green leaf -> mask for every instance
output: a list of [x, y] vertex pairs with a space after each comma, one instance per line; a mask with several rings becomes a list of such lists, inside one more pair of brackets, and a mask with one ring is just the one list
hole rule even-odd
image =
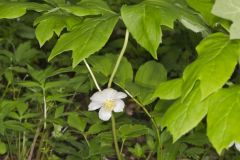
[[76, 129], [81, 132], [84, 132], [86, 125], [85, 119], [84, 121], [82, 118], [81, 119], [77, 113], [72, 113], [70, 114], [69, 114], [67, 122], [69, 125], [70, 126]]
[[101, 123], [98, 123], [91, 125], [86, 133], [87, 134], [95, 134], [99, 133], [103, 131], [105, 131], [109, 129], [109, 125], [106, 125]]
[[119, 135], [122, 139], [133, 138], [138, 137], [142, 135], [149, 134], [150, 131], [149, 128], [144, 125], [137, 125], [125, 124], [127, 125], [123, 125], [119, 127]]
[[167, 79], [167, 73], [163, 65], [160, 63], [153, 61], [148, 61], [139, 68], [136, 74], [135, 81], [135, 83], [131, 82], [126, 83], [125, 87], [123, 87], [133, 95], [131, 96], [137, 97], [141, 103], [145, 105], [149, 104], [154, 101], [156, 97], [153, 98], [152, 95], [156, 86]]
[[73, 26], [81, 22], [81, 19], [78, 18], [74, 16], [61, 14], [47, 14], [49, 15], [44, 15], [40, 17], [39, 17], [35, 20], [34, 24], [37, 25], [35, 32], [36, 34], [36, 38], [38, 39], [40, 46], [43, 46], [45, 42], [51, 39], [54, 33], [56, 33], [57, 36], [60, 36], [61, 33], [64, 28], [67, 28], [67, 30], [71, 30]]
[[49, 3], [53, 5], [64, 4], [65, 4], [65, 0], [44, 0], [44, 1]]
[[23, 116], [26, 111], [27, 111], [28, 107], [28, 105], [27, 104], [22, 102], [18, 102], [17, 106], [17, 110], [20, 116]]
[[44, 89], [45, 88], [47, 90], [53, 88], [62, 88], [70, 84], [68, 82], [70, 81], [66, 80], [60, 80], [58, 81], [46, 82], [45, 85]]
[[22, 43], [17, 47], [17, 48], [15, 52], [15, 54], [14, 58], [16, 62], [17, 63], [23, 65], [21, 64], [25, 64], [27, 63], [32, 59], [36, 57], [37, 53], [39, 53], [39, 51], [34, 48], [32, 48], [32, 45], [30, 41]]
[[100, 13], [104, 15], [110, 14], [117, 15], [114, 11], [111, 10], [111, 9], [106, 2], [107, 1], [101, 0], [83, 0], [77, 4], [81, 5], [79, 6], [85, 7], [89, 9], [91, 8], [91, 9], [95, 10]]
[[[68, 12], [77, 16], [81, 16], [94, 15], [98, 15], [102, 14], [107, 11], [105, 10], [110, 10], [110, 9], [104, 1], [96, 1], [96, 0], [91, 3], [91, 1], [81, 1], [78, 5], [62, 5], [59, 7], [67, 12]], [[100, 7], [101, 5], [102, 7], [102, 8]], [[90, 2], [90, 4], [88, 3]]]
[[200, 90], [199, 85], [196, 85], [189, 95], [183, 100], [185, 101], [181, 101], [181, 99], [177, 100], [167, 111], [164, 115], [163, 119], [162, 120], [162, 125], [167, 127], [167, 128], [171, 133], [173, 136], [173, 140], [174, 142], [198, 124], [203, 118], [207, 113], [208, 108], [207, 107], [207, 106], [201, 104], [201, 94]]
[[24, 87], [31, 88], [36, 87], [37, 88], [41, 88], [41, 85], [39, 83], [32, 81], [21, 81], [23, 82], [18, 82], [17, 84]]
[[197, 11], [201, 13], [201, 14], [208, 24], [212, 26], [216, 24], [214, 23], [217, 23], [220, 19], [213, 15], [211, 12], [212, 9], [214, 4], [214, 1], [210, 0], [187, 0], [188, 5]]
[[57, 107], [54, 114], [54, 118], [56, 119], [62, 116], [64, 112], [64, 106], [59, 106], [61, 107]]
[[160, 84], [162, 82], [167, 80], [167, 72], [162, 64], [155, 61], [149, 61], [141, 65], [136, 74], [135, 81], [138, 84], [140, 84], [144, 86], [153, 88]]
[[48, 10], [50, 7], [46, 5], [37, 3], [29, 2], [24, 2], [20, 3], [16, 2], [0, 2], [0, 19], [3, 18], [11, 19], [16, 18], [23, 16], [26, 12], [28, 10], [34, 10], [40, 12]]
[[[162, 32], [160, 26], [160, 25], [164, 25], [168, 26], [172, 28], [173, 26], [173, 22], [175, 18], [174, 12], [172, 12], [171, 8], [166, 8], [168, 9], [167, 13], [164, 7], [169, 4], [166, 4], [168, 3], [161, 0], [160, 3], [162, 2], [163, 6], [154, 5], [149, 2], [149, 3], [145, 2], [132, 6], [126, 6], [126, 5], [121, 8], [121, 14], [124, 22], [128, 29], [139, 44], [143, 47], [148, 51], [149, 51], [154, 58], [157, 59], [157, 49], [162, 40], [161, 38], [162, 36]], [[160, 8], [164, 9], [162, 10], [158, 9]]]
[[179, 78], [177, 79], [175, 79], [160, 83], [157, 87], [153, 95], [153, 97], [159, 97], [160, 99], [164, 99], [168, 100], [175, 99], [179, 98], [181, 96], [181, 92], [183, 80]]
[[239, 20], [240, 16], [239, 10], [240, 12], [240, 1], [238, 0], [216, 0], [216, 1], [213, 7], [212, 12], [214, 14], [222, 18], [224, 18], [233, 22], [230, 28], [230, 39], [240, 39], [240, 30], [239, 26], [240, 24]]
[[240, 92], [240, 87], [238, 86], [232, 86], [232, 87], [219, 90], [219, 91], [208, 98], [207, 98], [205, 103], [208, 107], [209, 109], [207, 119], [207, 134], [211, 142], [216, 149], [219, 155], [224, 148], [229, 148], [230, 144], [234, 142], [240, 143], [240, 128], [239, 124], [240, 102], [240, 95], [239, 90]]
[[14, 76], [12, 71], [8, 69], [4, 72], [4, 76], [8, 82], [8, 85], [12, 84], [14, 80]]
[[161, 26], [163, 25], [173, 29], [173, 24], [176, 19], [180, 19], [186, 26], [196, 32], [205, 30], [206, 27], [202, 23], [199, 18], [194, 15], [195, 13], [188, 9], [185, 4], [176, 0], [146, 0], [136, 5], [128, 6], [124, 5], [121, 9], [122, 18], [127, 28], [139, 44], [144, 48], [157, 60], [157, 50], [159, 45], [162, 41], [162, 33]]
[[[118, 57], [118, 55], [108, 54], [103, 55], [105, 56], [94, 55], [88, 58], [88, 61], [92, 66], [94, 70], [95, 71], [101, 73], [105, 76], [109, 78], [112, 72]], [[130, 62], [124, 57], [123, 58], [120, 63], [120, 65], [117, 71], [116, 75], [114, 79], [114, 82], [121, 86], [125, 86], [126, 82], [134, 80], [133, 79], [133, 70]]]
[[129, 83], [126, 83], [125, 87], [122, 87], [126, 90], [134, 97], [138, 97], [136, 98], [142, 103], [140, 104], [146, 105], [152, 103], [155, 99], [156, 97], [153, 98], [152, 94], [154, 93], [154, 88], [147, 87], [136, 83], [131, 82], [127, 82]]
[[7, 152], [7, 148], [6, 144], [0, 141], [0, 155], [2, 155], [6, 153]]
[[62, 52], [72, 50], [73, 52], [72, 56], [73, 60], [73, 67], [76, 67], [83, 59], [88, 57], [92, 54], [99, 50], [105, 45], [109, 38], [112, 32], [114, 27], [118, 20], [118, 16], [102, 16], [104, 17], [86, 19], [83, 23], [70, 32], [62, 35], [53, 49], [50, 56], [49, 55], [49, 60], [62, 53]]
[[216, 91], [222, 87], [227, 81], [231, 76], [234, 70], [237, 63], [240, 52], [240, 45], [239, 41], [230, 41], [228, 36], [221, 33], [216, 33], [209, 36], [205, 39], [197, 46], [198, 56], [197, 60], [191, 64], [186, 68], [184, 72], [183, 77], [184, 82], [182, 88], [183, 100], [191, 90], [198, 79], [200, 82], [200, 87], [201, 91], [202, 99], [204, 99], [212, 93]]
[[138, 144], [135, 144], [134, 148], [128, 148], [131, 153], [135, 156], [139, 158], [143, 156], [144, 152], [143, 148], [139, 145], [141, 144], [136, 143]]

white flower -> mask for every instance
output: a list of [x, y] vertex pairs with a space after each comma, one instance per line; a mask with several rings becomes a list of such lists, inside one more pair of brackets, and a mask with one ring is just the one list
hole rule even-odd
[[111, 117], [112, 113], [112, 111], [117, 112], [122, 112], [124, 108], [125, 105], [123, 100], [120, 100], [127, 97], [127, 96], [125, 93], [121, 92], [119, 92], [111, 88], [108, 88], [101, 91], [99, 91], [95, 93], [90, 97], [91, 101], [91, 102], [88, 107], [88, 110], [91, 111], [96, 110], [100, 108], [99, 113], [99, 118], [104, 121], [108, 121]]

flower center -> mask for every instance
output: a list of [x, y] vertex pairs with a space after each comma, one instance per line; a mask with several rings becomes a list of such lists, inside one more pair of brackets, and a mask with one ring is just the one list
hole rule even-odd
[[115, 105], [115, 101], [111, 100], [106, 100], [103, 105], [104, 105], [104, 107], [106, 110], [111, 111], [114, 109]]

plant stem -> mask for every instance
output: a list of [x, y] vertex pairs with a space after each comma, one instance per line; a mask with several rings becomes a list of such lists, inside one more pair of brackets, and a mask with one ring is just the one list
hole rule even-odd
[[46, 96], [45, 88], [43, 88], [43, 103], [44, 107], [43, 105], [44, 117], [44, 129], [46, 129], [47, 123], [46, 125], [47, 115], [47, 109]]
[[152, 155], [152, 151], [150, 152], [149, 153], [146, 159], [146, 160], [150, 160], [150, 159]]
[[126, 139], [122, 140], [122, 142], [120, 150], [120, 154], [122, 154], [123, 149], [125, 141], [125, 140]]
[[100, 88], [96, 79], [89, 65], [86, 60], [85, 58], [84, 60], [83, 60], [88, 70], [89, 71], [92, 78], [95, 84], [95, 85], [100, 92], [101, 90], [101, 88]]
[[89, 148], [90, 146], [90, 144], [88, 140], [86, 135], [84, 134], [82, 134]]
[[115, 118], [113, 114], [111, 120], [112, 118], [112, 130], [114, 142], [116, 152], [118, 160], [122, 160], [121, 155], [119, 149], [117, 138], [116, 129], [115, 122]]
[[160, 134], [157, 124], [154, 119], [148, 111], [144, 106], [143, 104], [142, 104], [135, 98], [126, 90], [125, 91], [135, 102], [136, 103], [141, 107], [146, 114], [151, 120], [155, 130], [157, 137], [158, 144], [157, 147], [158, 145], [157, 150], [157, 160], [161, 160], [162, 158], [160, 157], [162, 157], [161, 152], [162, 148], [161, 145], [161, 141]]
[[[128, 30], [126, 30], [124, 43], [118, 58], [115, 66], [109, 80], [108, 84], [108, 88], [111, 88], [112, 83], [115, 75], [117, 71], [120, 64], [121, 60], [122, 59], [127, 47], [129, 37], [129, 33]], [[115, 148], [118, 159], [119, 160], [123, 159], [121, 157], [121, 156], [118, 144], [116, 132], [115, 119], [114, 114], [112, 114], [112, 130], [114, 141]], [[124, 146], [120, 147], [123, 148], [123, 147]]]
[[38, 137], [40, 133], [41, 128], [40, 125], [39, 125], [37, 129], [34, 137], [33, 142], [31, 146], [30, 151], [28, 158], [28, 160], [32, 160], [33, 155], [35, 147]]
[[112, 84], [113, 80], [114, 77], [120, 64], [122, 58], [126, 50], [128, 42], [129, 36], [129, 32], [130, 31], [126, 30], [124, 43], [118, 58], [115, 66], [112, 73], [108, 83], [108, 88], [110, 88]]

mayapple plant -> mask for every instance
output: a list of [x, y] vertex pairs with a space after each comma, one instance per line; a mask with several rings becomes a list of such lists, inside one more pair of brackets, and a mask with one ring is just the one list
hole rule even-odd
[[240, 23], [240, 0], [115, 0], [0, 0], [0, 91], [1, 95], [0, 106], [0, 159], [40, 159], [56, 160], [61, 159], [73, 160], [100, 159], [151, 159], [164, 160], [187, 159], [238, 159], [240, 155], [240, 127], [238, 123], [240, 110], [240, 77], [239, 73], [240, 45]]
[[100, 107], [99, 114], [99, 118], [104, 121], [108, 121], [111, 117], [112, 113], [112, 111], [117, 112], [123, 112], [124, 108], [125, 105], [123, 100], [122, 99], [127, 97], [127, 95], [126, 94], [122, 92], [118, 92], [115, 90], [111, 88], [107, 88], [102, 91], [99, 91], [93, 94], [90, 99], [91, 99], [91, 103], [89, 104], [88, 109], [89, 111], [93, 111], [99, 109]]

